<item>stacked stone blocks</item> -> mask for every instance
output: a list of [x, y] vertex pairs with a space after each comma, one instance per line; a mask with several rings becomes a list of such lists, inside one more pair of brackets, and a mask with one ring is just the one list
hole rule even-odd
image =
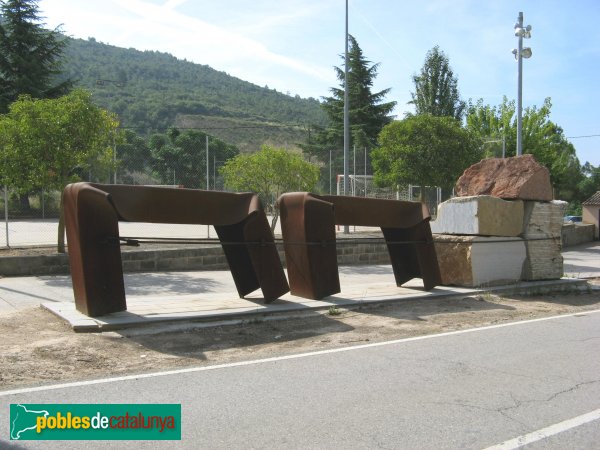
[[443, 284], [473, 287], [503, 284], [525, 280], [544, 280], [561, 278], [563, 274], [563, 260], [561, 254], [561, 231], [565, 202], [551, 201], [552, 195], [549, 174], [546, 168], [538, 164], [530, 154], [525, 156], [502, 159], [493, 158], [485, 160], [467, 169], [457, 183], [456, 190], [458, 196], [440, 205], [437, 220], [431, 225], [434, 236]]

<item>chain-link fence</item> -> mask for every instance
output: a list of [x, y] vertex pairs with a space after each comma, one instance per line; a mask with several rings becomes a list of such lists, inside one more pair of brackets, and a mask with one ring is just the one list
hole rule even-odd
[[48, 191], [44, 190], [27, 194], [21, 194], [4, 186], [0, 200], [1, 210], [4, 216], [3, 232], [3, 247], [13, 247], [35, 245], [44, 245], [57, 242], [58, 222], [60, 207], [60, 192], [53, 190]]
[[[156, 186], [163, 186], [213, 190], [225, 190], [223, 178], [220, 174], [220, 169], [228, 158], [235, 156], [236, 148], [197, 130], [180, 131], [173, 129], [163, 133], [153, 133], [145, 137], [132, 130], [121, 130], [113, 143], [112, 163], [102, 167], [92, 164], [87, 169], [73, 168], [73, 179], [90, 182]], [[5, 186], [2, 190], [0, 205], [4, 218], [4, 224], [0, 239], [0, 246], [10, 247], [55, 245], [58, 241], [58, 226], [62, 190], [50, 187], [31, 192], [24, 192], [21, 186]], [[216, 237], [216, 232], [205, 226], [176, 225], [170, 224], [140, 224], [122, 223], [121, 230], [122, 235], [145, 237], [160, 237], [197, 238]]]
[[[226, 187], [220, 171], [226, 161], [237, 153], [234, 147], [210, 136], [198, 129], [172, 130], [142, 136], [138, 130], [126, 129], [120, 132], [113, 145], [113, 159], [111, 168], [91, 166], [84, 170], [78, 168], [75, 173], [80, 181], [136, 185], [178, 187], [224, 191]], [[31, 192], [22, 192], [16, 185], [3, 188], [0, 200], [0, 209], [4, 214], [4, 226], [0, 236], [0, 246], [7, 247], [36, 246], [47, 246], [56, 244], [58, 240], [58, 225], [60, 210], [61, 190], [54, 188], [46, 188]], [[373, 182], [372, 170], [365, 153], [354, 154], [350, 164], [350, 195], [420, 201], [420, 187], [408, 186], [400, 190], [378, 188]], [[122, 236], [149, 238], [155, 237], [198, 238], [216, 237], [216, 231], [205, 225], [187, 225], [122, 223], [119, 228]], [[331, 152], [329, 163], [318, 163], [321, 168], [321, 179], [315, 191], [319, 193], [343, 194], [343, 163], [340, 153]], [[436, 212], [438, 204], [445, 198], [439, 188], [427, 188], [426, 199], [433, 216]], [[274, 231], [279, 234], [279, 226]]]
[[[374, 183], [372, 175], [349, 175], [347, 195], [353, 196], [410, 201], [424, 201], [428, 206], [430, 213], [434, 218], [437, 214], [437, 207], [443, 200], [449, 198], [448, 194], [444, 199], [443, 190], [439, 187], [427, 187], [423, 188], [419, 186], [410, 185], [395, 188], [385, 187], [379, 187]], [[343, 195], [344, 191], [344, 175], [337, 175], [336, 180], [336, 195]]]

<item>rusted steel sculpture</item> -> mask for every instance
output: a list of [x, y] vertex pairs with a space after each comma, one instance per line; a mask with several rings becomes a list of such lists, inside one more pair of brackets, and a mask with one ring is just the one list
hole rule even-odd
[[427, 207], [417, 202], [413, 202], [342, 196], [321, 196], [304, 192], [283, 194], [278, 200], [289, 282], [292, 294], [311, 299], [319, 299], [340, 292], [340, 287], [337, 260], [335, 225], [377, 226], [381, 228], [387, 244], [396, 282], [398, 286], [415, 277], [423, 279], [425, 289], [430, 290], [440, 283], [440, 274], [429, 224], [430, 217]]
[[267, 219], [257, 195], [250, 193], [231, 193], [172, 188], [76, 183], [67, 186], [64, 191], [64, 207], [69, 256], [76, 307], [78, 311], [92, 317], [125, 310], [126, 304], [121, 258], [118, 221], [132, 221], [158, 223], [203, 224], [213, 225], [219, 237], [239, 295], [242, 297], [261, 287], [266, 302], [272, 301], [288, 292], [289, 288]]

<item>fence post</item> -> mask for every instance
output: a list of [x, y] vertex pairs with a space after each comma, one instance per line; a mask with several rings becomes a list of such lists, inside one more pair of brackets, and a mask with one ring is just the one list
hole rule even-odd
[[[209, 173], [209, 138], [208, 134], [205, 135], [206, 149], [206, 190], [209, 191], [210, 189], [209, 178], [210, 180]], [[210, 225], [207, 225], [207, 238], [210, 238]]]
[[5, 184], [4, 189], [4, 194], [5, 224], [6, 248], [10, 248], [9, 238], [8, 211], [8, 188]]
[[116, 135], [116, 130], [114, 130], [113, 135], [113, 162], [114, 176], [113, 183], [117, 185], [117, 153], [116, 140], [115, 133]]
[[365, 145], [364, 150], [364, 192], [364, 196], [367, 197], [367, 149]]

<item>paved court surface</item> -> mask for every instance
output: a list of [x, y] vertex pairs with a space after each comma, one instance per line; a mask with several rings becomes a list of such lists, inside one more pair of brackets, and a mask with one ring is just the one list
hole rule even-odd
[[[0, 247], [34, 246], [55, 245], [57, 241], [58, 225], [58, 219], [8, 221], [8, 237], [6, 224], [3, 220], [0, 224]], [[214, 227], [206, 225], [172, 224], [164, 224], [133, 222], [119, 222], [120, 235], [128, 237], [163, 238], [186, 238], [203, 239], [209, 237], [215, 238], [217, 236]], [[366, 227], [350, 226], [350, 232], [361, 231], [373, 231], [380, 232], [378, 227]], [[281, 236], [280, 220], [278, 221], [275, 230], [275, 236]]]
[[[184, 238], [199, 238], [216, 237], [216, 233], [213, 227], [205, 225], [159, 224], [119, 222], [119, 227], [121, 236], [136, 237], [161, 237]], [[54, 245], [57, 241], [58, 221], [54, 219], [47, 220], [13, 221], [8, 222], [8, 244], [12, 247], [39, 245]], [[7, 241], [6, 225], [3, 221], [0, 225], [0, 246], [7, 246]]]

